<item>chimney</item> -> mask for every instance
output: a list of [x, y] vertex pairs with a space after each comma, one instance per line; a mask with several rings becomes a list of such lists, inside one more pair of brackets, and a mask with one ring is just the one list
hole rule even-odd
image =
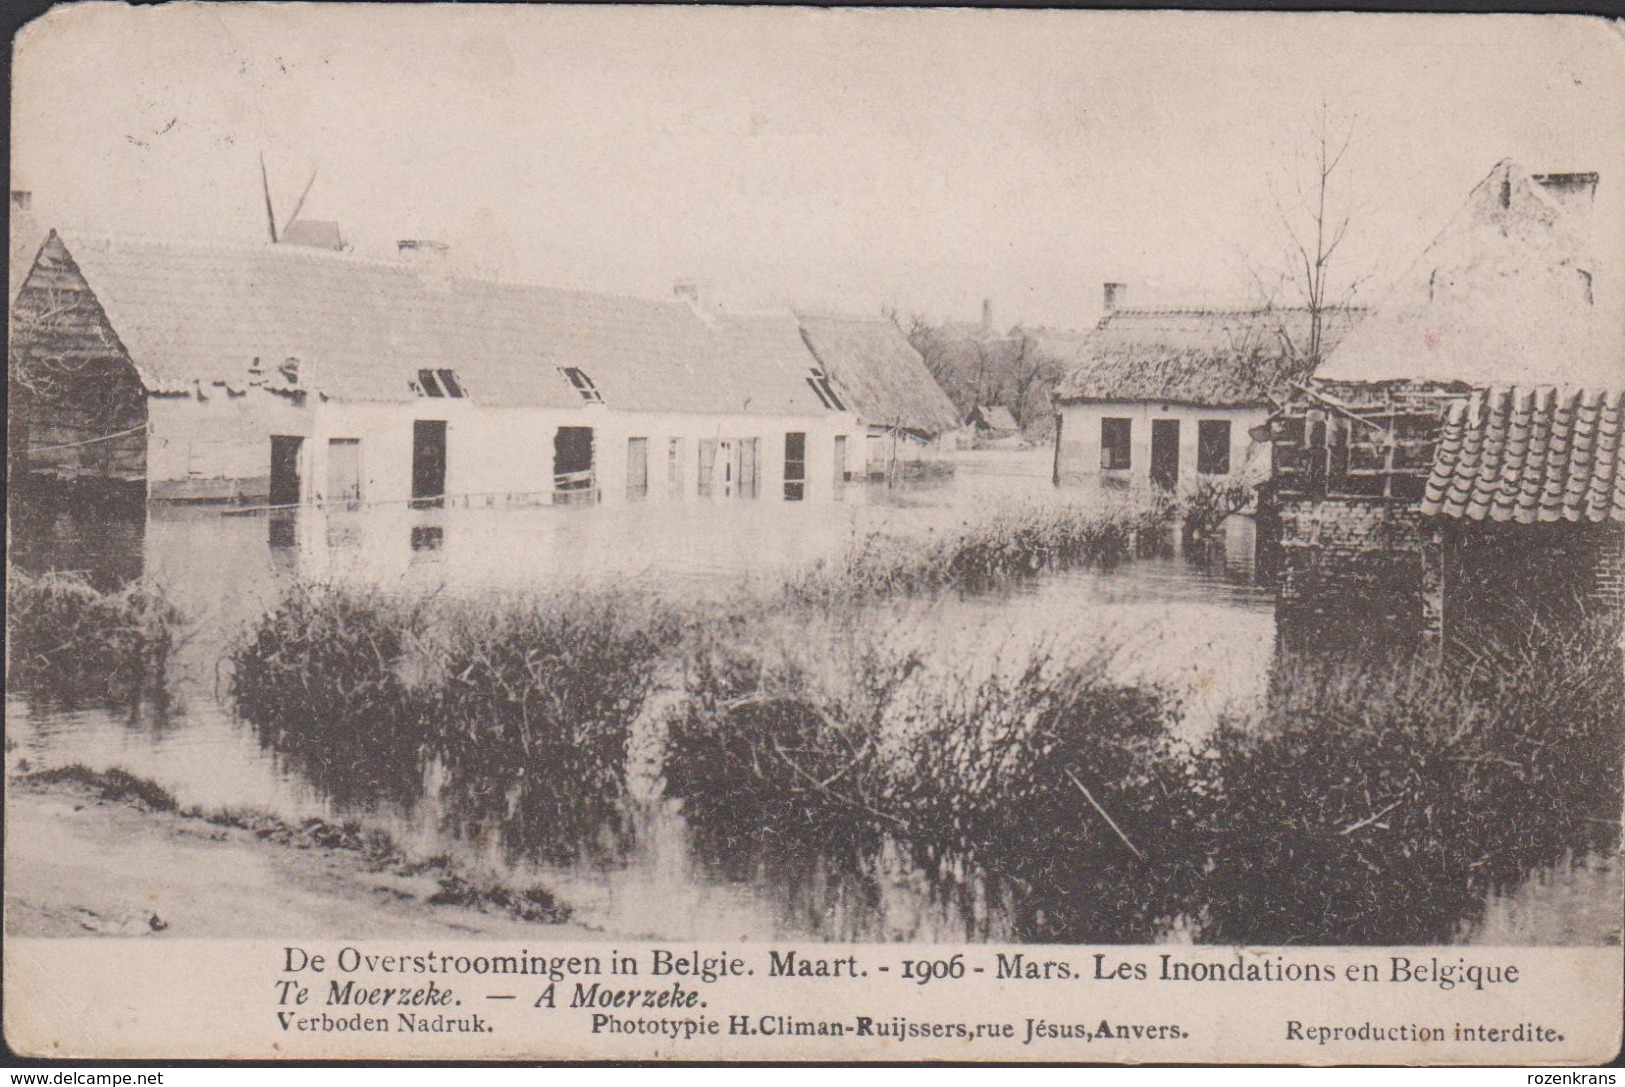
[[1591, 206], [1600, 175], [1595, 172], [1577, 172], [1570, 173], [1531, 174], [1534, 181], [1561, 206], [1567, 207], [1571, 205]]
[[983, 300], [982, 304], [981, 321], [981, 330], [984, 335], [991, 335], [993, 331], [993, 304], [992, 299], [988, 298]]
[[398, 254], [403, 260], [419, 264], [434, 265], [444, 263], [449, 255], [449, 244], [439, 241], [423, 239], [402, 239], [397, 242]]
[[1110, 314], [1119, 308], [1125, 300], [1128, 288], [1128, 284], [1117, 282], [1105, 282], [1103, 286], [1103, 308], [1105, 313]]
[[15, 214], [28, 214], [31, 210], [32, 192], [24, 190], [10, 190], [10, 211]]

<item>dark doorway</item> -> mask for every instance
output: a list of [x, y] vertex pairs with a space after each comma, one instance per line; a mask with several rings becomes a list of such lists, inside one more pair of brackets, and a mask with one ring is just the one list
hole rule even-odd
[[554, 476], [553, 491], [553, 503], [560, 505], [585, 504], [595, 502], [597, 496], [594, 472], [594, 447], [593, 430], [589, 427], [559, 427], [555, 435], [553, 465]]
[[1180, 467], [1180, 421], [1172, 419], [1152, 420], [1150, 478], [1152, 486], [1171, 491], [1177, 489]]
[[303, 437], [271, 435], [271, 458], [268, 503], [272, 505], [296, 505], [301, 501], [300, 459]]
[[447, 423], [439, 420], [415, 420], [413, 426], [413, 463], [412, 496], [415, 503], [421, 505], [437, 504], [444, 498], [447, 463]]

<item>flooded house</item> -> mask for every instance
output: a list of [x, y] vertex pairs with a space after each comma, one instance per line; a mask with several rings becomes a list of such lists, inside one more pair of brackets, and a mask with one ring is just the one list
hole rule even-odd
[[1285, 612], [1363, 620], [1441, 645], [1483, 623], [1502, 630], [1527, 630], [1536, 622], [1583, 613], [1600, 604], [1617, 622], [1625, 590], [1625, 471], [1621, 471], [1622, 402], [1625, 398], [1625, 330], [1615, 273], [1591, 251], [1591, 213], [1598, 176], [1593, 173], [1532, 173], [1507, 160], [1494, 168], [1369, 320], [1349, 334], [1272, 423], [1283, 554], [1279, 599]]
[[861, 459], [849, 467], [871, 477], [882, 476], [942, 459], [952, 449], [959, 426], [956, 409], [928, 369], [923, 358], [893, 321], [882, 317], [800, 313], [800, 333], [823, 373], [808, 382], [838, 410], [849, 410], [856, 416], [864, 441]]
[[263, 504], [545, 504], [697, 498], [832, 498], [845, 477], [839, 465], [857, 422], [814, 385], [819, 372], [792, 314], [717, 314], [678, 298], [653, 301], [456, 276], [438, 242], [403, 241], [398, 261], [367, 260], [334, 250], [335, 231], [315, 231], [311, 244], [239, 245], [49, 234], [14, 303], [11, 424], [16, 465], [32, 484], [102, 487], [157, 500], [229, 501]]
[[[1269, 417], [1272, 404], [1312, 370], [1301, 347], [1309, 342], [1310, 311], [1286, 306], [1227, 310], [1201, 308], [1124, 306], [1125, 284], [1109, 283], [1104, 286], [1105, 312], [1055, 393], [1057, 421], [1054, 474], [1057, 485], [1093, 483], [1108, 487], [1147, 485], [1170, 491], [1189, 490], [1204, 480], [1261, 479], [1268, 475], [1269, 445], [1253, 434]], [[1323, 342], [1335, 342], [1363, 313], [1342, 308], [1324, 317]]]

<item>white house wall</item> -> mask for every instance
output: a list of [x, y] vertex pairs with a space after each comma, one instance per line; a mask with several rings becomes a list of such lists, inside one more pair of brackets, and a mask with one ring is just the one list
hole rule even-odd
[[[798, 432], [806, 435], [805, 500], [828, 500], [835, 497], [835, 437], [847, 437], [846, 471], [857, 477], [863, 470], [863, 430], [849, 414], [835, 412], [820, 416], [712, 415], [650, 413], [621, 413], [610, 410], [595, 433], [595, 467], [603, 502], [627, 501], [629, 439], [636, 437], [648, 438], [648, 485], [646, 502], [692, 500], [698, 496], [698, 444], [702, 440], [735, 442], [753, 437], [759, 440], [758, 499], [783, 499], [785, 435]], [[681, 439], [680, 469], [676, 486], [669, 484], [669, 441]], [[720, 498], [721, 463], [718, 459], [713, 498]]]
[[237, 394], [216, 385], [187, 396], [149, 396], [147, 402], [147, 476], [149, 497], [159, 500], [204, 500], [227, 501], [264, 499], [269, 491], [270, 461], [269, 434], [308, 435], [312, 413], [291, 399], [253, 388]]
[[[1141, 402], [1063, 403], [1059, 409], [1060, 423], [1056, 467], [1057, 481], [1063, 484], [1091, 483], [1106, 480], [1150, 484], [1152, 421], [1170, 419], [1180, 421], [1178, 486], [1182, 491], [1196, 485], [1202, 477], [1197, 470], [1199, 421], [1230, 421], [1230, 478], [1238, 474], [1251, 458], [1263, 455], [1264, 448], [1250, 438], [1248, 429], [1264, 422], [1268, 413], [1262, 408], [1207, 407]], [[1101, 457], [1102, 420], [1106, 418], [1130, 419], [1130, 467], [1125, 471], [1103, 471]]]
[[[307, 501], [327, 502], [329, 442], [334, 439], [359, 440], [363, 504], [406, 503], [411, 498], [414, 420], [444, 420], [447, 424], [445, 495], [453, 505], [550, 504], [554, 477], [554, 438], [560, 426], [591, 427], [594, 440], [594, 473], [603, 503], [628, 501], [628, 441], [637, 436], [648, 440], [647, 502], [693, 499], [697, 493], [699, 440], [727, 441], [758, 438], [760, 447], [758, 498], [783, 498], [785, 434], [797, 431], [807, 435], [806, 499], [834, 498], [835, 436], [848, 435], [848, 471], [861, 471], [861, 432], [847, 414], [815, 417], [622, 413], [596, 406], [568, 409], [500, 408], [445, 397], [404, 404], [325, 403], [321, 406], [304, 448], [301, 469]], [[668, 485], [668, 442], [675, 437], [682, 440], [681, 472], [675, 490]]]

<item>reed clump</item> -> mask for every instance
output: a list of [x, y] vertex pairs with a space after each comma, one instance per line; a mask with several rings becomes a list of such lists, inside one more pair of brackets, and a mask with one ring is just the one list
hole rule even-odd
[[[1148, 939], [1180, 912], [1170, 872], [1192, 875], [1178, 864], [1155, 870], [1138, 843], [1159, 842], [1188, 819], [1182, 764], [1172, 757], [1169, 737], [1178, 708], [1160, 692], [1112, 682], [1107, 675], [1108, 652], [1061, 654], [1044, 645], [1026, 651], [980, 675], [855, 623], [790, 637], [755, 628], [709, 644], [691, 665], [686, 713], [671, 725], [665, 767], [668, 794], [681, 799], [685, 815], [703, 843], [721, 854], [766, 845], [780, 853], [845, 856], [859, 869], [886, 839], [902, 844], [938, 882], [951, 883], [970, 865], [1024, 885], [1030, 899], [1051, 902], [1023, 931], [1030, 938]], [[1090, 873], [1087, 894], [1078, 885], [1080, 871]]]
[[1172, 512], [1167, 502], [1124, 502], [1088, 506], [1064, 502], [1032, 503], [1009, 507], [925, 539], [872, 532], [860, 538], [834, 561], [822, 561], [788, 578], [781, 595], [791, 605], [829, 609], [951, 589], [981, 591], [1009, 580], [1088, 565], [1109, 567], [1131, 557], [1137, 536], [1162, 529]]
[[427, 602], [336, 584], [301, 582], [289, 586], [275, 606], [237, 640], [228, 653], [233, 664], [231, 691], [240, 714], [253, 723], [270, 728], [279, 739], [295, 740], [314, 731], [342, 733], [352, 736], [383, 732], [393, 736], [420, 723], [422, 706], [408, 682], [406, 663], [409, 649], [421, 640], [427, 620]]
[[736, 616], [718, 626], [696, 631], [685, 655], [686, 699], [678, 716], [668, 724], [664, 768], [667, 795], [682, 799], [691, 827], [728, 850], [771, 836], [790, 846], [848, 850], [872, 844], [877, 831], [898, 829], [902, 821], [891, 805], [884, 718], [896, 692], [920, 666], [919, 654], [885, 645], [850, 622], [779, 623]]
[[629, 728], [650, 688], [653, 660], [675, 636], [676, 623], [662, 606], [605, 591], [575, 590], [492, 602], [397, 596], [365, 588], [298, 583], [231, 648], [233, 694], [240, 714], [256, 726], [262, 741], [293, 760], [318, 783], [329, 782], [335, 795], [358, 789], [357, 766], [366, 768], [365, 798], [411, 802], [424, 789], [425, 769], [432, 760], [443, 769], [446, 809], [471, 834], [493, 825], [514, 850], [566, 857], [620, 817]]
[[65, 705], [106, 702], [124, 705], [163, 693], [171, 658], [179, 643], [186, 620], [160, 587], [137, 582], [113, 591], [101, 591], [79, 574], [54, 572], [34, 575], [11, 569], [7, 578], [7, 684]]
[[517, 837], [533, 851], [560, 860], [581, 848], [613, 847], [628, 828], [626, 774], [631, 728], [653, 686], [656, 661], [679, 635], [675, 614], [657, 602], [607, 590], [568, 590], [546, 595], [491, 603], [461, 602], [443, 607], [433, 639], [440, 664], [425, 684], [434, 750], [448, 772], [445, 794], [451, 807], [472, 824], [495, 823], [527, 828]]

